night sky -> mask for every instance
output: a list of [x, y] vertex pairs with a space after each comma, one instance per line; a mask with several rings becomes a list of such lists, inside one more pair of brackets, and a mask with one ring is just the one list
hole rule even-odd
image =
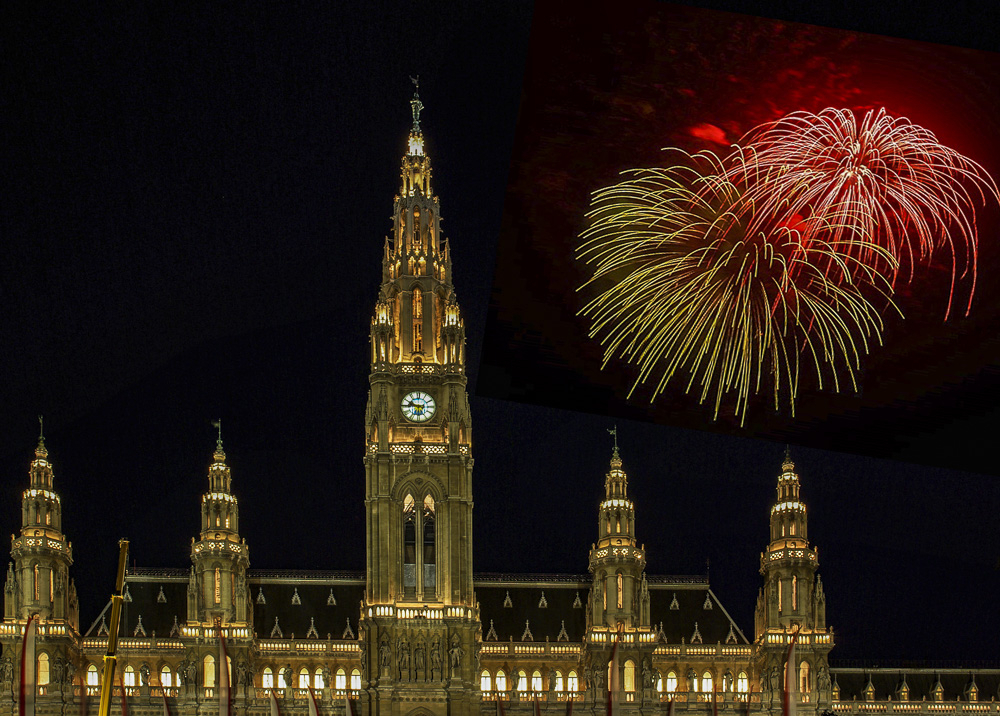
[[[363, 447], [369, 325], [409, 121], [410, 75], [421, 75], [422, 118], [467, 327], [474, 426], [476, 571], [584, 573], [611, 446], [606, 430], [615, 422], [652, 574], [710, 574], [713, 589], [744, 631], [750, 632], [769, 508], [785, 445], [507, 402], [474, 395], [528, 50], [532, 8], [525, 2], [434, 4], [369, 3], [354, 10], [293, 4], [271, 9], [131, 7], [95, 12], [76, 5], [49, 16], [7, 5], [3, 11], [2, 71], [0, 326], [3, 411], [0, 415], [0, 518], [14, 533], [41, 412], [68, 536], [73, 543], [84, 628], [98, 615], [112, 589], [117, 538], [131, 539], [134, 565], [185, 567], [216, 435], [210, 421], [220, 417], [252, 567], [364, 570]], [[1000, 588], [997, 478], [793, 447], [838, 643], [835, 659], [995, 659], [1000, 628], [993, 598]], [[987, 22], [882, 13], [868, 17], [817, 5], [804, 20], [985, 48]]]

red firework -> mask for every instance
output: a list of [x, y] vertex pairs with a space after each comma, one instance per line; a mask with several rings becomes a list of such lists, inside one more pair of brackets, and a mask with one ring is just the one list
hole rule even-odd
[[[936, 252], [945, 247], [951, 254], [952, 279], [946, 318], [949, 314], [957, 280], [969, 276], [970, 284], [968, 314], [975, 286], [978, 236], [975, 213], [976, 202], [986, 204], [987, 194], [1000, 201], [996, 183], [979, 164], [939, 142], [932, 132], [905, 119], [890, 116], [884, 109], [868, 111], [860, 121], [852, 110], [827, 108], [816, 114], [799, 111], [753, 129], [744, 139], [741, 161], [752, 166], [751, 172], [741, 163], [725, 172], [725, 178], [743, 187], [746, 204], [758, 216], [780, 217], [787, 226], [796, 228], [808, 243], [812, 227], [835, 230], [835, 238], [856, 261], [896, 280], [902, 267], [909, 267], [909, 280], [917, 263], [928, 263]], [[887, 254], [872, 250], [873, 244], [884, 249]]]

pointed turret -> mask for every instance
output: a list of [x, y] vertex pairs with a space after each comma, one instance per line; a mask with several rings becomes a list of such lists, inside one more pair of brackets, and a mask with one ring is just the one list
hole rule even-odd
[[594, 586], [591, 613], [591, 625], [614, 627], [620, 622], [629, 627], [648, 627], [648, 588], [644, 588], [645, 551], [637, 543], [635, 534], [634, 507], [627, 494], [627, 475], [623, 469], [617, 442], [617, 433], [614, 429], [615, 442], [608, 472], [605, 477], [605, 497], [599, 508], [598, 539], [590, 551], [589, 568], [594, 577]]
[[66, 539], [62, 531], [61, 499], [54, 489], [54, 475], [43, 433], [41, 429], [29, 471], [29, 487], [22, 494], [22, 524], [19, 536], [12, 536], [11, 551], [12, 564], [8, 569], [5, 591], [5, 619], [26, 619], [35, 612], [45, 621], [64, 623], [74, 630], [78, 630], [78, 608], [74, 587], [68, 573], [72, 561], [72, 545]]
[[760, 572], [765, 581], [758, 597], [755, 619], [755, 661], [761, 674], [776, 667], [784, 669], [784, 654], [793, 633], [798, 631], [796, 668], [800, 673], [799, 690], [804, 694], [819, 690], [818, 698], [809, 699], [812, 704], [828, 704], [831, 697], [828, 686], [819, 689], [814, 675], [828, 668], [827, 656], [833, 645], [833, 633], [826, 627], [825, 598], [818, 574], [818, 552], [808, 541], [807, 509], [800, 496], [800, 481], [790, 454], [787, 447], [776, 487], [776, 497], [770, 511], [769, 545], [761, 555]]
[[202, 496], [201, 515], [201, 531], [198, 540], [192, 542], [191, 558], [197, 587], [188, 599], [188, 623], [212, 624], [218, 619], [222, 624], [235, 623], [248, 623], [251, 619], [251, 607], [247, 597], [246, 570], [249, 564], [248, 547], [239, 534], [238, 500], [232, 492], [231, 471], [227, 463], [221, 435], [221, 422], [216, 422], [219, 432], [212, 462], [208, 470], [208, 491]]

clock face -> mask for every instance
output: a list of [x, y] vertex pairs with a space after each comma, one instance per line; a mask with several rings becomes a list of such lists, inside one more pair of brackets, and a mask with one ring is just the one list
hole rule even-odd
[[430, 419], [434, 415], [436, 407], [434, 399], [428, 394], [424, 392], [415, 391], [408, 394], [402, 400], [401, 408], [404, 416], [408, 419], [415, 422], [423, 422]]

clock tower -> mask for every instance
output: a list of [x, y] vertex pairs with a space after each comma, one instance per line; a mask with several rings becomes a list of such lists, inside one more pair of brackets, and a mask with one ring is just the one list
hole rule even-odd
[[420, 125], [421, 102], [416, 91], [411, 102], [413, 122], [401, 165], [400, 188], [394, 200], [392, 235], [386, 239], [382, 263], [382, 283], [371, 324], [370, 389], [365, 420], [367, 576], [362, 625], [364, 671], [371, 714], [405, 716], [415, 709], [434, 714], [466, 714], [479, 709], [478, 676], [475, 664], [480, 641], [478, 608], [472, 588], [472, 490], [471, 421], [466, 389], [464, 325], [454, 291], [449, 243], [441, 238], [440, 201], [433, 191], [431, 166]]

